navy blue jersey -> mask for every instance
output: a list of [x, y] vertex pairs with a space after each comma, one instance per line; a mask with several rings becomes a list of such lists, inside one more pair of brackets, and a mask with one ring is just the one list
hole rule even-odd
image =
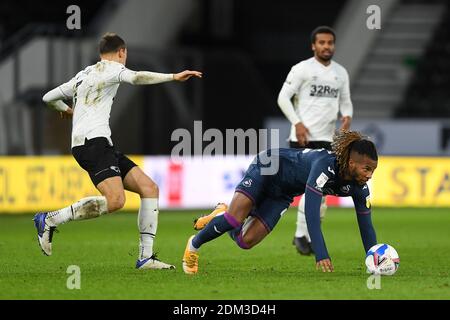
[[[260, 171], [258, 180], [263, 186], [263, 196], [274, 198], [288, 198], [291, 202], [295, 196], [305, 194], [305, 216], [313, 248], [316, 254], [316, 260], [318, 261], [329, 257], [320, 227], [320, 209], [322, 195], [331, 195], [343, 197], [352, 197], [354, 204], [365, 252], [372, 246], [376, 244], [376, 236], [371, 220], [370, 192], [366, 184], [360, 185], [353, 181], [345, 181], [340, 176], [336, 156], [333, 152], [322, 149], [292, 149], [282, 148], [280, 149], [270, 149], [259, 154], [256, 159], [256, 166]], [[264, 174], [262, 170], [274, 165], [274, 161], [278, 161], [275, 166], [279, 166], [277, 170], [269, 174]]]

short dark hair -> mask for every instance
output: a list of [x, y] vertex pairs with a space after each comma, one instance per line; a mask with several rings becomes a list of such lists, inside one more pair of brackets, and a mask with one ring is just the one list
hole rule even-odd
[[325, 26], [319, 26], [312, 31], [311, 36], [311, 43], [314, 44], [316, 40], [316, 35], [320, 33], [324, 33], [331, 34], [333, 35], [334, 41], [336, 41], [336, 37], [335, 32], [331, 27]]
[[114, 33], [108, 32], [103, 35], [99, 43], [99, 53], [102, 54], [110, 53], [119, 51], [121, 49], [126, 48], [126, 46], [125, 42], [121, 37]]

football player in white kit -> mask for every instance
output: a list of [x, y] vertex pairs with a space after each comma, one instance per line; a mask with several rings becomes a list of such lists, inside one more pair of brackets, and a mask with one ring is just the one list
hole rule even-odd
[[[350, 97], [349, 78], [346, 69], [332, 59], [335, 49], [335, 32], [329, 26], [319, 26], [311, 34], [312, 49], [314, 56], [295, 65], [291, 69], [283, 85], [278, 97], [278, 105], [292, 125], [289, 139], [291, 148], [304, 148], [317, 149], [322, 148], [331, 150], [331, 143], [335, 130], [337, 118], [340, 112], [341, 130], [349, 130], [353, 112], [353, 107]], [[313, 252], [305, 218], [305, 201], [303, 196], [298, 206], [297, 227], [293, 243], [300, 254], [309, 255]], [[322, 220], [327, 207], [323, 197], [320, 213]]]
[[[45, 94], [43, 100], [47, 105], [60, 112], [63, 117], [72, 117], [72, 154], [80, 166], [88, 172], [93, 183], [100, 192], [101, 196], [86, 197], [67, 207], [53, 212], [44, 212], [36, 214], [33, 220], [37, 229], [39, 245], [45, 255], [52, 255], [52, 239], [55, 228], [59, 225], [70, 221], [94, 218], [120, 210], [125, 204], [124, 189], [140, 194], [141, 201], [138, 217], [138, 226], [140, 234], [139, 255], [136, 264], [136, 269], [174, 269], [174, 266], [160, 261], [153, 252], [153, 242], [156, 234], [158, 221], [158, 186], [131, 160], [115, 148], [111, 139], [109, 120], [112, 105], [120, 83], [126, 82], [135, 85], [147, 85], [170, 81], [185, 81], [192, 77], [203, 77], [201, 72], [188, 70], [174, 74], [167, 74], [144, 71], [135, 72], [126, 68], [127, 50], [124, 40], [114, 33], [107, 33], [102, 38], [99, 44], [100, 61], [84, 69], [68, 82], [61, 85]], [[62, 101], [72, 98], [73, 104], [72, 108]]]

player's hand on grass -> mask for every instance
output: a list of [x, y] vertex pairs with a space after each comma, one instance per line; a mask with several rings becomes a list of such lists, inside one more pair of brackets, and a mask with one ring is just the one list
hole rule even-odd
[[173, 79], [174, 77], [174, 80], [183, 82], [191, 78], [192, 77], [202, 78], [202, 73], [203, 72], [186, 70], [179, 73], [174, 74]]
[[319, 270], [321, 269], [324, 272], [333, 272], [334, 270], [334, 268], [332, 264], [330, 259], [325, 259], [318, 261], [316, 264], [316, 269]]
[[63, 119], [71, 119], [73, 115], [73, 109], [69, 107], [65, 112], [60, 112], [60, 117]]
[[340, 120], [342, 121], [340, 129], [342, 131], [346, 131], [350, 130], [351, 121], [351, 117], [347, 116], [343, 117], [342, 116]]
[[298, 142], [300, 146], [305, 146], [308, 142], [308, 138], [309, 130], [303, 125], [304, 124], [300, 122], [295, 125], [296, 133], [296, 137]]

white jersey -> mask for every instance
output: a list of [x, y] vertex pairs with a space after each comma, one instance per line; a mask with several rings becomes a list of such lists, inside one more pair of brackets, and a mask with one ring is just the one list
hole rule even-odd
[[326, 67], [313, 57], [293, 66], [285, 81], [280, 93], [280, 97], [287, 97], [290, 101], [293, 97], [293, 106], [296, 114], [288, 115], [285, 111], [286, 108], [281, 108], [292, 124], [290, 139], [292, 141], [297, 141], [294, 123], [301, 121], [309, 131], [309, 141], [327, 141], [331, 142], [335, 131], [337, 118], [339, 112], [344, 116], [348, 116], [352, 117], [353, 112], [353, 108], [350, 97], [349, 80], [348, 74], [344, 67], [333, 61]]
[[74, 111], [73, 115], [72, 136], [72, 147], [83, 145], [86, 138], [91, 139], [97, 137], [106, 137], [112, 146], [112, 143], [109, 122], [111, 107], [121, 81], [121, 76], [124, 71], [132, 72], [123, 65], [117, 62], [106, 60], [102, 60], [95, 64], [87, 67], [76, 75], [74, 78], [58, 87], [62, 93], [66, 98], [72, 98]]

